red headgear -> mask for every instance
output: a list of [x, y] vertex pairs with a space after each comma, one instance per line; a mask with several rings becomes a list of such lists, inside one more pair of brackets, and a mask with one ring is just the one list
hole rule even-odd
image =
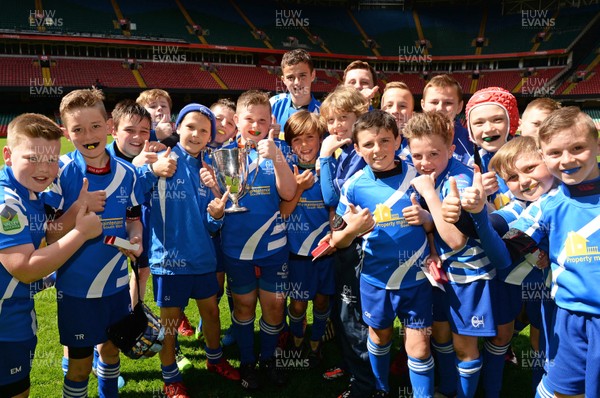
[[509, 121], [508, 133], [512, 136], [514, 136], [518, 128], [520, 118], [516, 99], [510, 92], [503, 88], [497, 87], [489, 87], [476, 91], [468, 102], [465, 109], [468, 130], [471, 141], [475, 142], [471, 129], [470, 116], [472, 109], [479, 106], [492, 104], [500, 106], [505, 112]]

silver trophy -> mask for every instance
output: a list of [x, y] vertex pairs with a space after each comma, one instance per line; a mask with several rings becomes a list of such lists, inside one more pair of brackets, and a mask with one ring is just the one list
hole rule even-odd
[[257, 169], [253, 181], [249, 185], [248, 180], [249, 168], [248, 159], [250, 150], [256, 144], [252, 141], [248, 141], [244, 147], [240, 148], [224, 148], [212, 151], [211, 156], [217, 182], [220, 189], [224, 194], [228, 187], [230, 191], [229, 196], [233, 205], [225, 210], [226, 213], [235, 213], [248, 211], [248, 209], [238, 205], [238, 201], [251, 189], [258, 173], [258, 165], [260, 161], [260, 157], [256, 159]]

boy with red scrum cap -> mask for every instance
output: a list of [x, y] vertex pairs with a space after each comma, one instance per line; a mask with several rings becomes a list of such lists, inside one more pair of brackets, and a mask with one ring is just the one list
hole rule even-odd
[[496, 209], [501, 208], [510, 201], [509, 190], [504, 181], [497, 177], [495, 173], [488, 170], [490, 160], [494, 154], [510, 139], [514, 136], [519, 125], [519, 115], [516, 98], [508, 91], [499, 87], [487, 87], [476, 92], [467, 103], [466, 108], [467, 125], [470, 139], [475, 145], [474, 156], [469, 160], [469, 165], [477, 164], [483, 174], [483, 184], [489, 199]]

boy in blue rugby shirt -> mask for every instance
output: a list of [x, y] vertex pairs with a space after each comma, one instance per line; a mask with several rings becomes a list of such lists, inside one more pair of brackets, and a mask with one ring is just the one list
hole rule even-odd
[[600, 396], [600, 350], [597, 345], [600, 326], [600, 304], [597, 293], [597, 287], [600, 282], [600, 273], [596, 267], [598, 248], [600, 242], [599, 221], [600, 172], [596, 158], [600, 152], [600, 144], [596, 128], [591, 118], [576, 107], [566, 107], [555, 111], [542, 123], [539, 130], [538, 145], [548, 170], [563, 183], [529, 206], [505, 236], [504, 245], [489, 224], [480, 182], [475, 185], [478, 195], [475, 206], [471, 208], [481, 240], [485, 243], [490, 257], [499, 268], [506, 267], [519, 260], [544, 240], [548, 238], [549, 250], [548, 254], [552, 270], [552, 294], [557, 306], [555, 330], [558, 345], [554, 362], [548, 369], [548, 374], [538, 386], [537, 397]]
[[[326, 371], [323, 376], [327, 379], [341, 375], [346, 369], [350, 374], [350, 386], [341, 394], [348, 398], [369, 395], [375, 388], [375, 381], [368, 358], [366, 342], [368, 335], [368, 328], [362, 321], [360, 305], [359, 280], [361, 256], [359, 240], [347, 248], [334, 252], [334, 270], [336, 289], [333, 301], [331, 318], [342, 353], [342, 364], [345, 369], [335, 367]], [[321, 109], [321, 117], [326, 121], [329, 134], [322, 142], [318, 164], [320, 164], [320, 176], [319, 181], [325, 205], [335, 209], [338, 205], [342, 184], [354, 174], [365, 167], [366, 163], [356, 152], [352, 143], [352, 127], [357, 118], [369, 110], [369, 100], [353, 87], [339, 86], [324, 99]], [[357, 69], [357, 73], [362, 74], [363, 70]]]
[[[434, 325], [433, 329], [434, 345], [440, 367], [440, 392], [446, 395], [453, 395], [456, 390], [458, 397], [472, 397], [475, 393], [482, 363], [477, 344], [477, 337], [493, 337], [496, 333], [492, 303], [492, 280], [496, 272], [475, 240], [469, 237], [473, 228], [472, 222], [465, 214], [457, 226], [444, 221], [441, 212], [442, 199], [450, 193], [453, 187], [448, 182], [452, 175], [456, 180], [459, 188], [463, 189], [471, 185], [472, 170], [453, 157], [453, 124], [442, 112], [429, 112], [413, 116], [405, 128], [404, 135], [408, 140], [415, 168], [422, 175], [411, 182], [425, 201], [436, 227], [435, 237], [436, 249], [443, 261], [443, 266], [449, 280], [444, 293], [434, 288]], [[458, 368], [458, 381], [455, 375]]]
[[101, 216], [104, 235], [128, 239], [133, 244], [140, 244], [136, 251], [123, 250], [104, 244], [102, 238], [96, 238], [86, 243], [57, 273], [56, 288], [64, 293], [58, 298], [58, 321], [61, 344], [68, 346], [69, 368], [64, 380], [63, 393], [65, 397], [87, 396], [88, 377], [92, 366], [93, 347], [97, 344], [100, 357], [97, 368], [98, 376], [98, 386], [101, 397], [116, 397], [120, 365], [118, 348], [107, 338], [106, 329], [129, 314], [131, 303], [128, 286], [127, 255], [134, 258], [142, 253], [142, 225], [139, 219], [143, 194], [135, 169], [131, 164], [110, 156], [106, 149], [106, 138], [112, 126], [104, 107], [102, 93], [96, 90], [75, 90], [61, 99], [60, 111], [66, 132], [76, 148], [74, 152], [62, 156], [58, 178], [47, 194], [47, 204], [64, 213], [55, 222], [62, 228], [49, 228], [48, 241], [52, 242], [73, 228], [76, 213], [83, 204]]
[[489, 163], [494, 154], [515, 135], [519, 124], [519, 113], [516, 98], [508, 91], [499, 87], [488, 87], [478, 91], [471, 97], [466, 106], [466, 114], [469, 137], [476, 147], [468, 163], [469, 167], [476, 163], [481, 169], [485, 187], [491, 203], [495, 209], [500, 209], [510, 201], [510, 193], [503, 180], [496, 175], [493, 171], [489, 170]]
[[[161, 321], [166, 331], [163, 348], [159, 353], [163, 378], [165, 382], [165, 394], [169, 397], [188, 397], [182, 378], [175, 361], [175, 326], [181, 315], [181, 310], [191, 298], [195, 300], [203, 320], [203, 331], [206, 342], [207, 367], [209, 371], [217, 373], [230, 380], [239, 380], [239, 373], [224, 359], [219, 339], [220, 333], [219, 313], [216, 298], [218, 287], [216, 275], [216, 257], [210, 234], [222, 226], [227, 193], [221, 198], [214, 198], [211, 190], [199, 181], [203, 150], [216, 135], [216, 121], [211, 111], [201, 104], [188, 104], [179, 114], [176, 125], [180, 140], [169, 155], [177, 160], [177, 170], [172, 177], [159, 179], [155, 185], [152, 195], [149, 227], [151, 240], [149, 256], [155, 299], [161, 310]], [[202, 224], [189, 223], [189, 219], [197, 221]]]
[[375, 110], [360, 117], [354, 125], [353, 130], [356, 151], [364, 159], [368, 166], [353, 175], [343, 186], [331, 240], [337, 248], [348, 247], [358, 237], [363, 235], [364, 261], [360, 278], [360, 287], [363, 320], [369, 327], [368, 350], [372, 368], [376, 379], [377, 397], [389, 397], [388, 373], [394, 318], [400, 317], [406, 329], [406, 347], [411, 382], [415, 397], [432, 397], [434, 392], [433, 386], [434, 366], [429, 347], [429, 334], [427, 330], [431, 325], [431, 287], [420, 268], [425, 265], [429, 250], [426, 233], [424, 227], [410, 226], [400, 214], [405, 207], [412, 206], [410, 181], [417, 175], [416, 170], [404, 161], [396, 159], [395, 154], [400, 145], [400, 137], [394, 117], [383, 111]]
[[273, 385], [281, 385], [285, 383], [284, 375], [275, 365], [274, 355], [279, 333], [283, 328], [284, 302], [282, 298], [287, 280], [288, 268], [287, 238], [284, 223], [279, 210], [280, 200], [292, 200], [296, 191], [296, 181], [285, 154], [290, 154], [290, 149], [284, 142], [267, 138], [271, 123], [271, 109], [267, 93], [251, 90], [242, 94], [238, 99], [235, 118], [239, 133], [237, 141], [231, 145], [250, 148], [248, 159], [249, 164], [248, 182], [254, 182], [249, 192], [239, 200], [239, 205], [247, 207], [250, 211], [227, 214], [221, 231], [222, 245], [228, 284], [232, 292], [234, 303], [232, 322], [233, 332], [240, 351], [240, 373], [242, 387], [252, 390], [260, 387], [255, 368], [256, 357], [254, 353], [253, 334], [257, 300], [261, 300], [262, 316], [260, 323], [260, 367], [266, 371]]
[[315, 99], [311, 92], [311, 85], [315, 78], [315, 72], [310, 54], [305, 49], [295, 49], [286, 53], [282, 56], [281, 67], [282, 74], [281, 79], [288, 92], [279, 94], [270, 98], [272, 113], [281, 129], [291, 115], [300, 110], [306, 110], [312, 113], [319, 114], [320, 102]]
[[46, 116], [28, 113], [18, 116], [8, 124], [7, 144], [3, 149], [5, 167], [0, 170], [0, 213], [2, 220], [0, 227], [0, 307], [0, 350], [2, 357], [0, 364], [0, 396], [24, 398], [29, 397], [30, 381], [29, 376], [37, 342], [37, 325], [33, 297], [40, 279], [56, 270], [88, 240], [96, 237], [103, 231], [97, 215], [87, 212], [87, 206], [81, 207], [77, 216], [75, 228], [54, 244], [46, 246], [44, 238], [46, 227], [46, 216], [43, 198], [40, 193], [50, 185], [58, 172], [58, 160], [62, 133], [59, 127]]
[[329, 208], [324, 205], [315, 165], [319, 152], [320, 144], [326, 129], [325, 123], [316, 115], [303, 110], [290, 116], [284, 128], [286, 141], [296, 155], [298, 160], [294, 167], [294, 172], [298, 186], [295, 196], [292, 201], [282, 201], [280, 207], [282, 216], [286, 221], [290, 254], [289, 286], [290, 284], [288, 313], [294, 348], [300, 351], [304, 338], [307, 306], [309, 300], [313, 300], [313, 321], [309, 343], [310, 347], [308, 354], [309, 366], [313, 369], [321, 360], [320, 341], [325, 331], [326, 323], [330, 313], [329, 298], [334, 292], [332, 257], [327, 256], [314, 260], [311, 255], [321, 239], [329, 232]]

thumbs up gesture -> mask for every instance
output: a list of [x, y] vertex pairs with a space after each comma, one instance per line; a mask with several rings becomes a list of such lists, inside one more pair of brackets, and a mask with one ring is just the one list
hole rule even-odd
[[106, 202], [106, 193], [104, 190], [94, 191], [88, 191], [89, 186], [89, 182], [87, 178], [84, 178], [82, 187], [77, 200], [81, 207], [86, 207], [87, 210], [91, 212], [103, 212]]
[[[258, 142], [257, 146], [257, 150], [259, 154], [262, 158], [269, 159], [275, 161], [277, 156], [280, 151], [275, 143], [274, 139], [269, 137]], [[283, 160], [283, 155], [281, 155], [281, 156]]]
[[461, 205], [460, 194], [457, 185], [457, 183], [454, 177], [449, 177], [449, 192], [445, 198], [443, 199], [441, 208], [442, 212], [442, 217], [444, 221], [448, 223], [455, 224], [459, 220], [461, 212]]
[[81, 232], [87, 240], [92, 239], [100, 235], [103, 231], [102, 224], [99, 217], [94, 213], [88, 211], [88, 207], [85, 203], [80, 206], [79, 210], [76, 216], [76, 222], [75, 229]]
[[171, 157], [171, 149], [169, 146], [166, 151], [161, 154], [157, 155], [157, 159], [152, 165], [152, 170], [155, 176], [159, 177], [168, 178], [173, 176], [177, 169], [177, 160], [172, 158]]
[[145, 140], [143, 150], [132, 160], [132, 164], [137, 167], [143, 166], [145, 164], [151, 164], [157, 161], [158, 157], [155, 151], [151, 151], [151, 146], [148, 140]]
[[160, 118], [154, 129], [158, 140], [163, 140], [173, 134], [173, 127], [170, 121], [171, 114], [165, 112]]
[[409, 225], [413, 225], [414, 226], [418, 225], [422, 225], [426, 222], [430, 221], [431, 219], [429, 212], [422, 208], [417, 198], [417, 194], [413, 192], [410, 197], [412, 205], [406, 207], [402, 210], [403, 216]]
[[347, 225], [348, 232], [353, 234], [358, 237], [366, 233], [374, 228], [375, 222], [373, 217], [368, 208], [362, 209], [360, 207], [356, 207], [352, 204], [348, 204], [348, 208], [346, 213], [343, 218]]
[[463, 191], [463, 196], [461, 200], [461, 204], [462, 208], [471, 213], [480, 213], [484, 209], [486, 201], [486, 189], [484, 186], [484, 176], [476, 164], [474, 168], [473, 182], [471, 187], [467, 188]]
[[305, 191], [311, 188], [314, 184], [314, 176], [311, 170], [306, 170], [300, 174], [297, 165], [293, 165], [293, 171], [299, 190]]

